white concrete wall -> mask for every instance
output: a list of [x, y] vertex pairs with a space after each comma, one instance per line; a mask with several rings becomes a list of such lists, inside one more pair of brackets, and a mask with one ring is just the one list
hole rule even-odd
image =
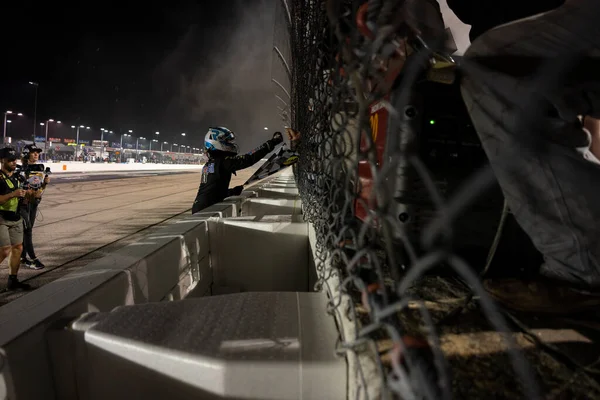
[[51, 168], [52, 174], [62, 173], [83, 172], [87, 172], [91, 173], [96, 172], [142, 171], [150, 171], [169, 170], [174, 171], [178, 170], [185, 171], [197, 171], [202, 169], [203, 165], [168, 164], [155, 164], [149, 163], [145, 164], [139, 163], [132, 164], [118, 163], [94, 163], [72, 162], [69, 161], [65, 162], [59, 162], [55, 163], [45, 162], [44, 165]]
[[[54, 391], [53, 371], [60, 372], [63, 368], [55, 368], [51, 361], [49, 348], [46, 344], [48, 333], [56, 329], [62, 330], [64, 325], [61, 321], [75, 318], [86, 312], [109, 311], [118, 306], [159, 301], [170, 298], [181, 298], [196, 285], [210, 285], [211, 275], [206, 273], [200, 281], [200, 262], [208, 256], [206, 221], [197, 220], [190, 223], [175, 224], [160, 232], [90, 264], [78, 272], [68, 275], [0, 308], [0, 347], [4, 348], [10, 365], [13, 385], [18, 395], [10, 398], [25, 399], [48, 399], [69, 397], [51, 395]], [[67, 360], [63, 347], [54, 360]], [[33, 378], [36, 384], [30, 384]]]
[[293, 222], [291, 216], [239, 217], [208, 222], [213, 274], [213, 292], [300, 291], [305, 292], [309, 290], [308, 271], [308, 236], [307, 224], [302, 222]]
[[225, 399], [312, 400], [345, 399], [345, 360], [334, 355], [337, 333], [333, 319], [324, 312], [327, 300], [324, 293], [276, 292], [248, 292], [223, 296], [122, 307], [108, 314], [87, 316], [75, 323], [70, 334], [77, 338], [75, 371], [85, 372], [77, 384], [80, 400], [187, 399], [221, 400]]
[[[87, 359], [90, 350], [83, 335], [72, 330], [70, 322], [86, 312], [109, 312], [116, 307], [193, 298], [231, 292], [286, 292], [291, 294], [310, 291], [315, 279], [309, 243], [307, 224], [302, 221], [300, 201], [289, 169], [279, 177], [275, 176], [266, 184], [255, 185], [252, 189], [166, 227], [160, 231], [90, 264], [78, 272], [68, 275], [0, 308], [0, 392], [8, 392], [9, 398], [18, 400], [49, 399], [86, 399], [100, 381], [91, 379], [91, 364], [97, 362], [110, 370], [110, 364], [101, 364], [101, 359]], [[281, 382], [292, 378], [296, 392], [278, 398], [294, 398], [300, 389], [306, 399], [318, 398], [318, 393], [310, 390], [311, 384], [323, 387], [319, 380], [326, 372], [345, 375], [345, 362], [332, 356], [336, 334], [332, 318], [323, 316], [332, 323], [310, 325], [315, 340], [327, 337], [327, 343], [315, 347], [306, 342], [307, 350], [300, 359], [299, 369], [289, 369], [287, 355], [271, 362], [288, 366], [279, 368], [273, 363], [270, 368], [274, 372], [281, 373]], [[265, 398], [276, 389], [285, 392], [286, 388], [258, 385], [253, 398]], [[236, 374], [242, 379], [247, 378], [248, 367], [236, 364], [223, 370], [224, 374]], [[340, 385], [328, 388], [337, 397], [346, 390], [345, 383], [336, 378]], [[311, 307], [301, 315], [310, 323], [310, 312], [325, 312], [325, 307]], [[275, 315], [269, 313], [264, 321], [265, 329], [276, 322]], [[214, 335], [228, 335], [214, 325]], [[233, 386], [224, 385], [223, 394], [231, 393]], [[315, 362], [315, 350], [326, 363]], [[166, 327], [147, 326], [149, 333]], [[223, 368], [223, 360], [214, 360], [216, 367]], [[251, 320], [240, 322], [240, 330]], [[245, 326], [249, 335], [255, 328]], [[313, 340], [303, 332], [304, 340]], [[136, 396], [130, 391], [128, 399]], [[319, 332], [320, 327], [328, 332]], [[184, 336], [190, 332], [179, 332]]]

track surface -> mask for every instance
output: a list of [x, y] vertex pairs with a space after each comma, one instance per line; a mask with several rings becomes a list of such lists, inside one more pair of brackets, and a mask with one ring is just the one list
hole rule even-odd
[[[35, 271], [22, 266], [19, 272], [19, 278], [36, 288], [74, 271], [103, 256], [136, 241], [170, 223], [189, 215], [198, 187], [200, 176], [199, 172], [171, 173], [153, 171], [149, 172], [93, 174], [54, 175], [40, 206], [34, 230], [34, 242], [37, 255], [47, 267], [43, 270]], [[5, 290], [8, 272], [6, 260], [0, 266], [0, 306], [27, 294], [23, 292], [9, 292]], [[249, 168], [232, 177], [231, 186], [242, 185], [255, 169]], [[79, 175], [87, 175], [74, 180]]]
[[164, 175], [182, 174], [199, 173], [199, 169], [198, 172], [184, 171], [164, 170], [162, 171], [126, 171], [104, 172], [86, 172], [64, 173], [56, 174], [52, 175], [52, 180], [54, 185], [58, 185], [67, 183], [82, 182], [87, 182], [118, 179], [155, 176]]

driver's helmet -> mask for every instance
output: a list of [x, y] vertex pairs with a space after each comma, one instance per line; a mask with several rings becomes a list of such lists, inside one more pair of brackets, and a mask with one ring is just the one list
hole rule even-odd
[[223, 127], [210, 127], [205, 137], [205, 147], [207, 151], [215, 151], [215, 150], [237, 154], [239, 150], [237, 144], [235, 140], [235, 135], [232, 131], [227, 128]]

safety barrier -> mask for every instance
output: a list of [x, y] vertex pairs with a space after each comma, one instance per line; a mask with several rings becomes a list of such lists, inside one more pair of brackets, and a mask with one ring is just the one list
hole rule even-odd
[[163, 171], [167, 170], [176, 171], [197, 171], [203, 168], [203, 164], [156, 164], [150, 163], [146, 164], [138, 163], [127, 164], [123, 163], [94, 163], [72, 162], [60, 162], [58, 163], [47, 163], [45, 165], [51, 168], [53, 173], [94, 173], [98, 172], [141, 171]]
[[[346, 372], [345, 362], [332, 353], [338, 335], [333, 319], [325, 314], [327, 299], [324, 292], [310, 293], [317, 280], [310, 244], [308, 224], [302, 221], [301, 205], [289, 170], [241, 194], [170, 225], [147, 237], [0, 308], [0, 346], [6, 354], [0, 353], [0, 399], [3, 390], [10, 394], [9, 399], [59, 399], [127, 398], [172, 391], [202, 398], [221, 397], [334, 399], [346, 397], [346, 387], [330, 385], [328, 375], [338, 376], [333, 382], [343, 382]], [[184, 339], [190, 335], [205, 336], [206, 342], [225, 346], [220, 353]], [[252, 366], [242, 361], [249, 353], [254, 360]], [[169, 340], [156, 342], [158, 333]], [[180, 316], [170, 320], [166, 311]]]

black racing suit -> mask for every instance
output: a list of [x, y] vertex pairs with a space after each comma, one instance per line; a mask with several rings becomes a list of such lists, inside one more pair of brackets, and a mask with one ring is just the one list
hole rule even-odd
[[213, 151], [209, 153], [209, 159], [203, 168], [201, 182], [197, 195], [192, 208], [192, 214], [221, 201], [227, 197], [239, 194], [241, 187], [229, 189], [231, 175], [240, 170], [250, 167], [259, 161], [276, 147], [281, 141], [271, 139], [251, 152], [247, 154], [237, 156], [230, 153], [218, 151]]

